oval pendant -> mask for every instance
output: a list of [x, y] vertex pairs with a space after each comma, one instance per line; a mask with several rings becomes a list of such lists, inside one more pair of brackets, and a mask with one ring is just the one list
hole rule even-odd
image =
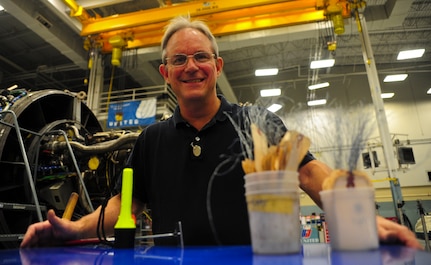
[[198, 145], [193, 145], [193, 150], [192, 150], [195, 157], [199, 157], [201, 154], [201, 147]]

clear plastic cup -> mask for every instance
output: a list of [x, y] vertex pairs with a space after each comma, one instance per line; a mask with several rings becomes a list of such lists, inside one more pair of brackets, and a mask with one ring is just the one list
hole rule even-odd
[[294, 171], [265, 171], [261, 172], [257, 172], [245, 175], [244, 177], [245, 181], [245, 186], [246, 193], [254, 192], [252, 193], [259, 193], [260, 190], [269, 190], [286, 189], [284, 188], [290, 189], [294, 187], [299, 190], [298, 172]]
[[283, 190], [287, 188], [289, 189], [293, 187], [298, 188], [298, 183], [292, 182], [293, 181], [275, 180], [271, 180], [267, 181], [258, 181], [248, 182], [244, 185], [246, 192], [246, 193], [255, 192], [262, 192], [266, 190]]
[[[281, 254], [298, 253], [301, 249], [301, 231], [299, 221], [299, 195], [297, 181], [297, 172], [290, 182], [285, 180], [284, 171], [271, 171], [254, 173], [252, 174], [257, 174], [261, 173], [266, 176], [255, 176], [254, 182], [259, 181], [261, 185], [252, 185], [246, 180], [246, 198], [249, 216], [252, 245], [253, 252], [257, 254]], [[283, 178], [282, 185], [278, 184], [276, 187], [272, 186], [276, 180]], [[272, 187], [268, 189], [268, 185]], [[251, 186], [253, 187], [250, 191]]]
[[343, 189], [325, 190], [320, 192], [320, 196], [325, 214], [325, 219], [328, 225], [328, 229], [330, 237], [330, 244], [332, 249], [337, 250], [368, 250], [377, 249], [379, 245], [376, 220], [374, 190], [372, 187], [357, 187]]
[[295, 183], [299, 183], [298, 176], [298, 172], [296, 171], [280, 170], [282, 171], [267, 171], [257, 172], [246, 174], [244, 177], [246, 185], [248, 182], [263, 181], [281, 181], [279, 180], [289, 181]]

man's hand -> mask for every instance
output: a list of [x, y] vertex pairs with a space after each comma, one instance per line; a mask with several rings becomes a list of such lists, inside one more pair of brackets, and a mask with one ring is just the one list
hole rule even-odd
[[73, 222], [68, 220], [62, 219], [56, 216], [54, 210], [49, 210], [47, 214], [47, 220], [43, 222], [36, 223], [29, 226], [26, 233], [20, 246], [21, 248], [25, 248], [41, 246], [52, 246], [60, 244], [65, 241], [79, 238], [79, 229], [77, 225]]
[[399, 224], [380, 216], [377, 216], [377, 227], [379, 240], [383, 243], [399, 243], [409, 247], [420, 249], [424, 249], [417, 239], [414, 233], [409, 229], [405, 226]]

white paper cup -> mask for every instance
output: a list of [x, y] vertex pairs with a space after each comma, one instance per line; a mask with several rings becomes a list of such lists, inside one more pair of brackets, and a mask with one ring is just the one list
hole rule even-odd
[[337, 250], [369, 250], [378, 248], [379, 244], [377, 230], [375, 210], [374, 189], [370, 187], [356, 187], [354, 188], [347, 188], [321, 191], [320, 194], [330, 237], [330, 244], [332, 249]]
[[253, 252], [257, 254], [283, 254], [296, 253], [300, 252], [301, 246], [301, 231], [299, 223], [299, 196], [297, 182], [297, 172], [295, 177], [296, 181], [286, 181], [287, 185], [277, 185], [277, 188], [272, 187], [273, 181], [280, 178], [286, 172], [280, 171], [272, 171], [270, 172], [262, 172], [265, 176], [257, 176], [256, 179], [264, 183], [266, 178], [269, 180], [267, 184], [271, 182], [271, 189], [267, 187], [258, 188], [261, 186], [255, 185], [251, 191], [249, 183], [246, 180], [246, 197], [249, 216], [250, 228]]

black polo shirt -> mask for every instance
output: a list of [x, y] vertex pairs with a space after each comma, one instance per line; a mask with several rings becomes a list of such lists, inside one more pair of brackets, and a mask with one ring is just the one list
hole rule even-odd
[[[220, 96], [221, 106], [214, 118], [200, 131], [191, 126], [181, 117], [179, 107], [175, 110], [174, 115], [166, 121], [156, 123], [146, 128], [139, 137], [131, 156], [131, 161], [134, 172], [134, 189], [133, 196], [148, 205], [152, 212], [152, 228], [154, 234], [165, 233], [175, 231], [177, 222], [181, 221], [185, 245], [250, 244], [250, 235], [247, 210], [244, 193], [244, 173], [240, 165], [246, 151], [239, 139], [237, 131], [232, 124], [240, 124], [244, 129], [251, 121], [247, 117], [246, 108], [230, 103]], [[286, 130], [281, 121], [270, 112], [268, 116], [276, 122], [278, 134], [275, 138], [279, 139]], [[179, 241], [174, 238], [163, 238], [155, 240], [157, 245], [175, 245]], [[305, 163], [313, 159], [311, 154], [302, 162]], [[200, 148], [200, 152], [193, 152], [193, 147]], [[265, 118], [263, 123], [268, 124], [269, 120]], [[246, 129], [241, 131], [249, 134]], [[273, 134], [275, 129], [270, 129]]]

